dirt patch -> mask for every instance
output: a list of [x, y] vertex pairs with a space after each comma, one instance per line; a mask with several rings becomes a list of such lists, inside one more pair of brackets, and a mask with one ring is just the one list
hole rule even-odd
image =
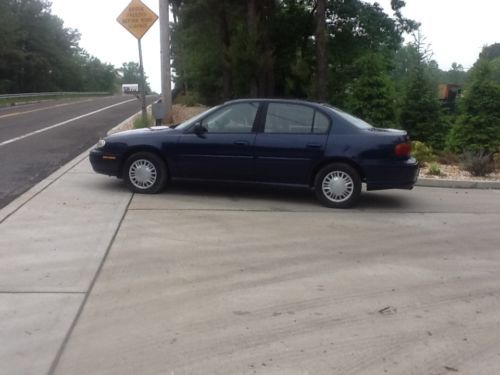
[[471, 181], [500, 181], [500, 172], [498, 171], [487, 176], [481, 177], [472, 176], [470, 173], [461, 169], [456, 165], [452, 165], [438, 164], [441, 174], [437, 176], [429, 174], [429, 169], [428, 165], [422, 168], [420, 172], [420, 176], [425, 178], [441, 180], [448, 180]]
[[175, 123], [179, 123], [183, 122], [208, 109], [208, 107], [199, 105], [199, 106], [188, 107], [183, 105], [178, 104], [174, 104], [173, 107], [173, 122]]

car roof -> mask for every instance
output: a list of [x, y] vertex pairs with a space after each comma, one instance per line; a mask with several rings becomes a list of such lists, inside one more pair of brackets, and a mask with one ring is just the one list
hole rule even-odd
[[257, 101], [262, 102], [283, 102], [293, 104], [303, 104], [308, 105], [319, 106], [323, 107], [327, 104], [311, 101], [298, 99], [276, 98], [244, 98], [242, 99], [236, 99], [228, 101], [227, 101], [223, 104], [240, 103], [253, 102]]

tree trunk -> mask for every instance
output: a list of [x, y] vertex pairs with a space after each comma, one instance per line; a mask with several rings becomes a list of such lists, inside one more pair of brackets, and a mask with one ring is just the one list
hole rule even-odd
[[230, 34], [226, 10], [226, 1], [222, 0], [219, 4], [219, 21], [220, 33], [222, 38], [223, 54], [223, 99], [227, 100], [232, 98], [232, 81], [231, 62], [229, 53], [230, 45]]
[[[248, 5], [247, 26], [248, 30], [249, 40], [253, 42], [257, 40], [258, 24], [256, 13], [256, 0], [248, 0]], [[257, 77], [257, 71], [253, 71], [254, 75], [250, 77], [250, 97], [257, 97], [259, 93], [258, 88], [259, 85]], [[247, 47], [256, 49], [258, 47], [252, 43], [253, 45]]]
[[262, 56], [262, 62], [259, 74], [259, 95], [265, 97], [273, 97], [275, 91], [274, 68], [274, 51], [270, 33], [270, 27], [275, 9], [275, 0], [260, 0], [260, 4], [258, 8], [260, 12], [260, 17], [262, 26], [261, 29], [261, 37], [259, 43], [261, 47], [260, 55]]
[[233, 90], [231, 66], [231, 57], [229, 54], [229, 50], [231, 46], [231, 36], [229, 30], [229, 24], [227, 18], [226, 6], [228, 7], [226, 0], [216, 0], [212, 2], [212, 6], [216, 7], [219, 21], [219, 30], [222, 46], [222, 95], [224, 100], [231, 99]]
[[316, 29], [315, 33], [316, 45], [317, 70], [316, 75], [317, 80], [316, 85], [316, 97], [318, 101], [325, 102], [327, 99], [328, 77], [328, 58], [327, 54], [328, 34], [326, 24], [326, 0], [317, 0], [317, 4], [315, 17], [316, 21]]

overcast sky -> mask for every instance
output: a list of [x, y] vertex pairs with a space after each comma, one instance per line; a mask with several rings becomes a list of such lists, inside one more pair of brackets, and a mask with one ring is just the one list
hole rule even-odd
[[[468, 68], [475, 62], [482, 47], [500, 41], [500, 23], [498, 19], [500, 12], [500, 0], [406, 0], [406, 6], [403, 10], [404, 15], [421, 23], [421, 30], [434, 54], [434, 58], [442, 69], [448, 70], [452, 62], [456, 62]], [[52, 13], [63, 19], [66, 27], [79, 29], [81, 36], [80, 46], [103, 61], [119, 67], [123, 62], [138, 61], [138, 53], [137, 40], [115, 20], [131, 0], [52, 0]], [[160, 72], [159, 20], [142, 39], [145, 71], [153, 90], [160, 92], [161, 83]], [[159, 0], [144, 0], [142, 1], [158, 15]], [[379, 2], [391, 15], [390, 0], [380, 0]]]

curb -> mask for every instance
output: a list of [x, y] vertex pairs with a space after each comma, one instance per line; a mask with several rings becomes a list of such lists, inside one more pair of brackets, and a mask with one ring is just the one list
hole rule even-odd
[[425, 178], [419, 178], [414, 186], [429, 187], [451, 188], [468, 189], [500, 189], [500, 181], [484, 181], [450, 180], [435, 179]]

